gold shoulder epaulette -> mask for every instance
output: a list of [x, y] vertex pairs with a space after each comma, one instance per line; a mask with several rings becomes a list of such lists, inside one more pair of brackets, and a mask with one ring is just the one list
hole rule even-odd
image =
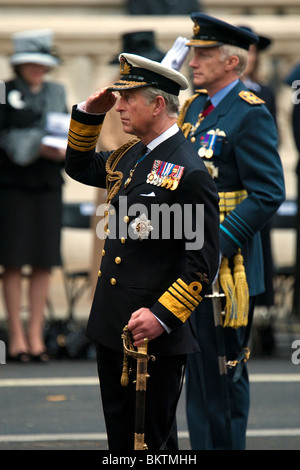
[[194, 100], [199, 96], [199, 92], [196, 90], [195, 95], [194, 93], [191, 97], [187, 98], [182, 107], [180, 111], [178, 116], [177, 123], [180, 128], [183, 126], [186, 113], [189, 107]]
[[246, 101], [250, 104], [253, 105], [260, 104], [264, 104], [265, 102], [250, 91], [244, 90], [240, 92], [239, 95], [242, 99]]
[[196, 88], [195, 93], [203, 94], [207, 94], [207, 90], [205, 89], [197, 89]]

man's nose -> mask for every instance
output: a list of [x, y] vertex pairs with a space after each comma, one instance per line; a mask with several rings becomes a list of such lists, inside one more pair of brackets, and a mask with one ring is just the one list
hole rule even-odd
[[190, 68], [191, 67], [195, 67], [195, 57], [192, 57], [192, 58], [189, 63]]
[[122, 108], [122, 98], [119, 98], [116, 104], [115, 108], [118, 113]]

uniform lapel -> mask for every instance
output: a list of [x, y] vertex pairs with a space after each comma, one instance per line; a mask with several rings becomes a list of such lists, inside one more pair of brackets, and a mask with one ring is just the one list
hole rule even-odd
[[125, 190], [123, 185], [119, 195], [127, 195], [138, 185], [146, 183], [147, 176], [151, 171], [154, 161], [157, 160], [169, 161], [173, 153], [180, 143], [185, 139], [181, 131], [180, 131], [165, 141], [158, 145], [155, 149], [150, 152], [142, 162], [138, 164], [135, 171], [131, 182]]
[[208, 131], [207, 130], [215, 128], [219, 120], [220, 116], [227, 115], [228, 109], [232, 104], [233, 96], [237, 96], [240, 91], [246, 88], [240, 80], [237, 84], [225, 97], [209, 115], [203, 120], [194, 135], [201, 133]]

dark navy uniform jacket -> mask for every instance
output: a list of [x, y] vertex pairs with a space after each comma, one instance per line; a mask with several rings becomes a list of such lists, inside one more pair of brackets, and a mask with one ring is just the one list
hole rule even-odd
[[[122, 350], [121, 334], [132, 313], [142, 307], [148, 307], [171, 331], [162, 335], [149, 343], [149, 352], [167, 355], [189, 353], [198, 349], [189, 319], [191, 313], [202, 300], [217, 272], [219, 255], [219, 224], [218, 193], [215, 185], [205, 165], [179, 129], [176, 134], [157, 146], [138, 164], [128, 187], [124, 189], [124, 183], [137, 160], [142, 145], [140, 141], [126, 152], [115, 168], [123, 174], [122, 185], [118, 193], [112, 200], [108, 212], [110, 233], [106, 239], [98, 280], [87, 328], [88, 335], [97, 342], [117, 350]], [[107, 174], [106, 163], [112, 152], [95, 152], [95, 147], [103, 121], [103, 117], [83, 113], [74, 108], [70, 128], [65, 171], [76, 180], [92, 186], [105, 187]], [[147, 176], [157, 161], [178, 165], [184, 169], [177, 188], [173, 190], [147, 183]], [[173, 215], [168, 220], [168, 210], [164, 212], [160, 224], [155, 224], [158, 206], [165, 204], [165, 209], [174, 205], [182, 210], [184, 217], [177, 219], [178, 212], [174, 211], [175, 224], [171, 223]], [[149, 236], [142, 239], [138, 238], [135, 229], [141, 215], [154, 230], [149, 231]], [[203, 230], [204, 246], [193, 245], [192, 231], [199, 238]], [[196, 210], [204, 204], [203, 220]], [[171, 232], [163, 234], [163, 230]]]
[[[277, 149], [277, 132], [273, 118], [261, 100], [253, 95], [240, 80], [236, 85], [211, 112], [207, 115], [193, 134], [189, 124], [195, 124], [207, 98], [206, 92], [201, 90], [185, 103], [179, 118], [179, 125], [183, 130], [187, 139], [191, 141], [196, 151], [203, 155], [203, 160], [212, 173], [220, 196], [220, 209], [221, 214], [220, 235], [220, 252], [229, 258], [240, 248], [243, 255], [250, 295], [256, 295], [264, 291], [264, 272], [261, 240], [259, 232], [284, 200], [285, 194], [284, 179], [281, 161]], [[204, 152], [211, 146], [212, 152]]]

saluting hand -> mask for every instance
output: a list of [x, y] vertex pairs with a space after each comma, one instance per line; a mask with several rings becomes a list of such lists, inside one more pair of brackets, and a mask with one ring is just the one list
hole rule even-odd
[[86, 100], [85, 107], [86, 112], [94, 114], [103, 114], [109, 111], [115, 104], [119, 96], [114, 92], [110, 91], [105, 88], [103, 88], [94, 93]]
[[140, 346], [144, 344], [144, 338], [148, 338], [148, 341], [152, 340], [159, 336], [165, 331], [163, 326], [159, 322], [153, 314], [148, 308], [141, 308], [132, 313], [130, 320], [128, 324], [128, 329], [131, 331], [135, 347]]

